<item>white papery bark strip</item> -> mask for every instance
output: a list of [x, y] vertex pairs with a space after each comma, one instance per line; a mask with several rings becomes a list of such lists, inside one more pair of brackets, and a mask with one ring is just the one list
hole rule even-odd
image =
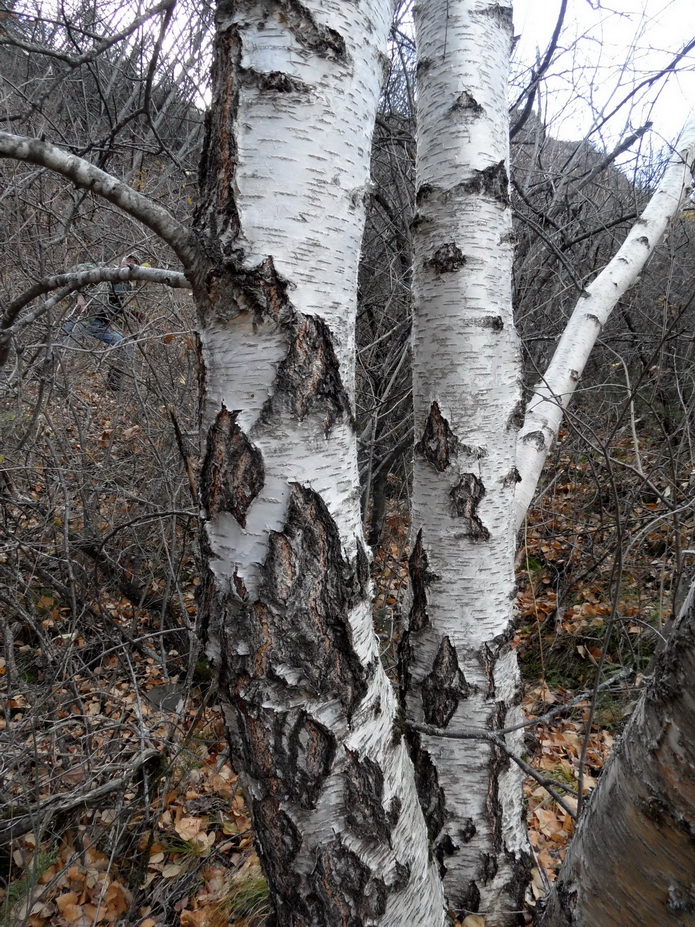
[[[512, 27], [511, 4], [461, 0], [423, 0], [415, 9], [418, 55], [418, 147], [414, 277], [413, 376], [416, 440], [413, 495], [412, 605], [403, 659], [409, 718], [439, 727], [500, 727], [513, 720], [519, 682], [516, 660], [506, 644], [511, 622], [513, 596], [515, 451], [520, 397], [518, 344], [513, 324], [511, 298], [512, 241], [508, 186], [507, 76]], [[420, 734], [413, 737], [420, 792], [450, 906], [462, 914], [479, 912], [490, 927], [513, 924], [524, 893], [526, 859], [520, 776], [490, 744], [457, 741]]]
[[527, 407], [523, 426], [518, 437], [517, 466], [521, 479], [516, 496], [516, 527], [521, 527], [534, 495], [547, 456], [558, 434], [565, 411], [579, 382], [592, 349], [618, 300], [637, 280], [646, 262], [660, 241], [670, 221], [678, 211], [691, 180], [695, 159], [695, 115], [691, 115], [675, 148], [673, 156], [656, 191], [639, 219], [614, 257], [580, 297], [541, 383], [537, 385]]

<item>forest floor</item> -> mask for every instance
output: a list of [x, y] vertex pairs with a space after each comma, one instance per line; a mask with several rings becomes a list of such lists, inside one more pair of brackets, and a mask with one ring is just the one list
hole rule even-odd
[[[163, 643], [168, 627], [153, 605], [172, 596], [179, 628], [189, 640], [195, 619], [195, 557], [190, 536], [177, 561], [176, 596], [167, 587], [166, 571], [149, 571], [146, 585], [132, 572], [104, 563], [78, 605], [66, 600], [71, 590], [37, 567], [32, 572], [16, 551], [56, 546], [58, 536], [84, 527], [84, 518], [38, 517], [47, 483], [39, 469], [35, 478], [5, 480], [0, 565], [23, 571], [24, 585], [12, 615], [4, 599], [4, 656], [0, 657], [0, 799], [0, 926], [79, 927], [106, 924], [146, 927], [251, 927], [265, 923], [268, 896], [253, 845], [251, 826], [227, 751], [223, 721], [208, 668], [198, 654]], [[514, 640], [524, 674], [524, 708], [529, 719], [541, 719], [527, 728], [526, 759], [541, 775], [555, 780], [565, 802], [564, 809], [531, 777], [525, 787], [534, 866], [529, 903], [546, 895], [572, 832], [578, 792], [589, 794], [634, 703], [636, 692], [670, 608], [674, 540], [666, 520], [657, 520], [659, 502], [641, 499], [636, 516], [648, 527], [638, 551], [626, 557], [616, 540], [615, 514], [620, 507], [584, 457], [560, 445], [545, 494], [528, 519], [518, 560], [517, 630]], [[397, 481], [382, 543], [373, 562], [375, 622], [388, 663], [397, 638], [407, 580], [407, 507], [397, 499]], [[92, 410], [77, 447], [73, 423], [65, 421], [66, 442], [79, 457], [89, 446], [90, 466], [102, 466], [107, 454], [123, 468], [127, 454], [114, 451], [113, 433], [129, 443], [128, 456], [143, 453], [132, 410], [122, 423], [122, 398], [103, 394], [95, 380], [84, 383], [83, 398]], [[130, 524], [139, 517], [119, 499], [112, 502], [112, 516]], [[127, 579], [140, 581], [141, 608], [128, 591]], [[483, 917], [471, 914], [464, 927], [484, 927]], [[102, 539], [114, 535], [114, 523], [103, 522]], [[593, 699], [597, 673], [607, 685]], [[52, 409], [53, 427], [61, 414], [59, 401]], [[545, 714], [573, 705], [543, 721]]]

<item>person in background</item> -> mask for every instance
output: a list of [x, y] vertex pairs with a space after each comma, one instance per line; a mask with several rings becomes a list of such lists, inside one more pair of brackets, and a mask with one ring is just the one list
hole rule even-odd
[[[123, 389], [124, 368], [132, 362], [133, 346], [130, 340], [114, 326], [119, 323], [127, 328], [131, 318], [141, 322], [143, 318], [141, 313], [126, 300], [131, 287], [131, 280], [120, 280], [115, 282], [99, 284], [93, 293], [77, 291], [76, 306], [79, 317], [66, 323], [57, 346], [64, 346], [70, 343], [80, 343], [87, 335], [114, 348], [107, 378], [107, 388], [116, 391]], [[121, 260], [119, 267], [130, 267], [140, 265], [136, 255], [131, 254]], [[78, 265], [77, 270], [91, 269], [97, 265]]]

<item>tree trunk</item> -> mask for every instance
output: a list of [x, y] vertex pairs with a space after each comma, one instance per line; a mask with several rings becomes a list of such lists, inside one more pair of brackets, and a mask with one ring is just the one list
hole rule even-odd
[[202, 199], [195, 221], [208, 257], [195, 274], [194, 286], [201, 313], [204, 455], [201, 478], [208, 570], [200, 605], [207, 652], [217, 667], [233, 756], [242, 776], [278, 925], [310, 927], [420, 924], [438, 927], [446, 920], [441, 883], [432, 862], [394, 691], [382, 668], [372, 624], [368, 559], [362, 537], [354, 417], [354, 351], [357, 270], [368, 180], [370, 146], [391, 12], [390, 0], [343, 2], [250, 0], [218, 6], [212, 104], [202, 164]]
[[656, 659], [652, 676], [606, 769], [581, 819], [552, 892], [542, 924], [546, 927], [655, 927], [695, 925], [695, 690], [692, 684], [695, 673], [695, 589], [693, 585], [664, 651]]
[[518, 719], [519, 677], [515, 654], [509, 649], [514, 591], [514, 532], [515, 446], [520, 420], [520, 368], [511, 301], [512, 234], [508, 186], [507, 74], [512, 29], [511, 4], [464, 0], [428, 0], [416, 6], [416, 34], [418, 46], [418, 149], [414, 279], [413, 374], [416, 436], [413, 497], [412, 606], [402, 647], [403, 679], [421, 799], [450, 904], [460, 913], [481, 912], [488, 927], [516, 924], [529, 871], [520, 777], [505, 755], [490, 744], [430, 737], [416, 726], [500, 728]]

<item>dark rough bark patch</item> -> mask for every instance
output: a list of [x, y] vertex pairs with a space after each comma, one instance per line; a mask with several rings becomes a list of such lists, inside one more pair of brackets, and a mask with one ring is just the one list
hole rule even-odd
[[479, 104], [471, 94], [466, 91], [463, 91], [452, 106], [452, 112], [461, 112], [471, 118], [478, 118], [484, 111], [483, 107]]
[[502, 331], [504, 328], [504, 323], [501, 316], [485, 316], [476, 321], [478, 326], [484, 329], [489, 329], [493, 331]]
[[200, 232], [203, 245], [210, 256], [217, 256], [220, 240], [235, 240], [241, 226], [234, 194], [235, 186], [234, 180], [238, 159], [235, 129], [238, 123], [239, 89], [238, 75], [242, 49], [238, 28], [233, 26], [225, 30], [218, 30], [215, 37], [211, 80], [213, 99], [206, 116], [203, 146], [199, 170], [200, 201], [194, 215], [194, 227]]
[[514, 406], [507, 422], [507, 430], [515, 429], [519, 430], [523, 425], [525, 417], [525, 403], [520, 399]]
[[348, 60], [345, 40], [337, 31], [318, 23], [310, 9], [298, 0], [276, 0], [290, 29], [297, 40], [303, 46], [321, 57], [344, 62]]
[[356, 752], [346, 749], [347, 761], [344, 797], [347, 824], [357, 835], [367, 840], [380, 841], [388, 841], [393, 827], [391, 816], [386, 810], [383, 802], [384, 782], [382, 769], [368, 756], [360, 758]]
[[246, 527], [246, 513], [263, 487], [265, 474], [262, 454], [249, 440], [236, 422], [238, 412], [231, 412], [223, 406], [217, 415], [207, 434], [206, 450], [201, 473], [201, 495], [207, 518], [213, 518], [221, 512], [230, 512], [242, 527]]
[[416, 452], [420, 454], [441, 473], [450, 465], [452, 458], [457, 455], [459, 448], [459, 441], [451, 429], [447, 420], [442, 414], [438, 404], [435, 400], [431, 406], [422, 437], [415, 447]]
[[359, 586], [360, 593], [365, 596], [369, 589], [370, 575], [369, 562], [369, 558], [362, 542], [358, 539], [355, 566], [355, 572]]
[[330, 844], [322, 846], [317, 856], [315, 868], [308, 878], [313, 892], [307, 900], [313, 914], [310, 923], [327, 927], [361, 927], [368, 919], [382, 916], [385, 912], [388, 891], [385, 883], [363, 863], [357, 855], [349, 850], [337, 836]]
[[420, 205], [428, 199], [436, 191], [434, 185], [428, 184], [422, 184], [416, 192], [416, 205]]
[[422, 701], [424, 716], [427, 723], [440, 728], [445, 728], [453, 716], [461, 699], [468, 697], [470, 689], [460, 668], [456, 651], [448, 637], [444, 636], [434, 660], [432, 670], [422, 683]]
[[501, 481], [504, 486], [514, 485], [522, 481], [522, 478], [517, 468], [513, 467], [502, 479]]
[[336, 750], [336, 740], [332, 733], [320, 723], [310, 717], [304, 709], [282, 711], [259, 707], [247, 710], [243, 717], [243, 735], [239, 749], [244, 758], [244, 767], [248, 775], [263, 785], [274, 802], [290, 801], [307, 810], [314, 808], [331, 769]]
[[407, 734], [407, 741], [411, 758], [414, 766], [417, 793], [419, 801], [425, 820], [430, 841], [434, 842], [442, 830], [445, 819], [445, 796], [443, 788], [439, 784], [437, 770], [428, 752], [422, 745], [420, 735], [416, 732], [409, 730]]
[[266, 418], [284, 411], [293, 415], [300, 421], [311, 413], [323, 417], [324, 428], [327, 434], [335, 422], [344, 415], [351, 421], [352, 417], [349, 399], [340, 375], [339, 364], [328, 327], [321, 318], [310, 316], [298, 316], [291, 326], [289, 349], [278, 370], [273, 394], [264, 407], [263, 413]]
[[261, 589], [261, 624], [265, 621], [267, 628], [257, 639], [258, 677], [262, 680], [267, 672], [274, 672], [282, 679], [282, 669], [288, 668], [299, 676], [294, 687], [315, 696], [339, 701], [349, 717], [367, 690], [367, 675], [354, 650], [348, 617], [357, 582], [352, 570], [343, 557], [338, 529], [321, 497], [312, 490], [294, 484], [291, 489], [284, 531], [271, 533]]
[[464, 845], [470, 842], [477, 833], [477, 829], [474, 821], [471, 817], [464, 820], [462, 827], [459, 829], [459, 837]]
[[460, 903], [461, 913], [465, 914], [476, 913], [480, 910], [481, 897], [479, 889], [475, 881], [471, 880], [462, 894]]
[[649, 239], [647, 236], [641, 236], [636, 239], [638, 243], [645, 245], [648, 249], [651, 247]]
[[458, 271], [461, 267], [465, 266], [467, 260], [463, 253], [454, 242], [449, 242], [437, 249], [431, 258], [425, 263], [430, 267], [438, 274], [450, 273]]
[[271, 890], [270, 894], [278, 911], [306, 911], [306, 907], [300, 895], [300, 880], [294, 869], [293, 862], [301, 847], [302, 841], [301, 835], [291, 818], [280, 809], [276, 803], [252, 801], [251, 806], [259, 856]]
[[274, 71], [264, 72], [253, 69], [244, 69], [239, 72], [245, 86], [254, 86], [263, 92], [272, 92], [285, 94], [294, 93], [305, 95], [312, 89], [310, 85], [282, 71]]
[[489, 540], [490, 536], [489, 532], [483, 524], [477, 514], [477, 508], [485, 493], [485, 489], [481, 480], [474, 473], [462, 474], [459, 481], [452, 489], [450, 493], [455, 513], [467, 523], [468, 536], [474, 540], [481, 541]]
[[543, 450], [545, 447], [545, 437], [542, 431], [538, 431], [530, 432], [524, 435], [522, 439], [525, 443], [535, 443], [538, 450]]
[[490, 745], [490, 754], [488, 787], [485, 804], [486, 808], [486, 818], [489, 824], [492, 848], [495, 853], [499, 853], [502, 846], [502, 807], [499, 797], [499, 774], [508, 766], [508, 760], [499, 747]]
[[429, 618], [427, 612], [427, 599], [426, 588], [439, 577], [429, 570], [428, 559], [422, 540], [422, 530], [419, 530], [416, 541], [408, 561], [412, 595], [412, 603], [409, 615], [408, 624], [409, 631], [415, 633], [425, 628], [429, 623]]
[[487, 884], [494, 879], [498, 871], [498, 866], [496, 857], [492, 854], [484, 854], [481, 861], [480, 870], [480, 878], [483, 884]]
[[438, 863], [438, 869], [440, 878], [444, 878], [447, 872], [447, 868], [445, 860], [455, 854], [458, 848], [449, 834], [444, 834], [435, 844], [433, 848], [433, 853]]
[[475, 170], [472, 179], [457, 185], [461, 191], [468, 194], [478, 194], [488, 196], [507, 206], [510, 202], [509, 191], [509, 182], [505, 161], [501, 161], [482, 170]]
[[511, 7], [504, 6], [494, 3], [482, 9], [473, 13], [473, 15], [486, 16], [498, 19], [503, 25], [507, 25], [511, 30], [513, 27], [513, 16]]

